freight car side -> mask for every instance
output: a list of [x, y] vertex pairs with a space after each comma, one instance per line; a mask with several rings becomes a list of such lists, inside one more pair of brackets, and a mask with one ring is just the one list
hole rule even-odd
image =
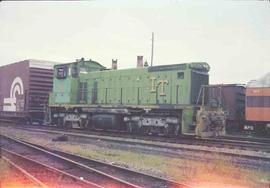
[[264, 132], [270, 129], [270, 87], [260, 87], [262, 88], [256, 87], [247, 88], [246, 93], [246, 120], [248, 123], [248, 125], [252, 125], [255, 129], [258, 132]]
[[242, 125], [245, 120], [245, 88], [243, 85], [237, 84], [215, 84], [217, 85], [213, 85], [203, 86], [204, 90], [205, 99], [204, 100], [205, 105], [209, 105], [211, 102], [215, 102], [217, 106], [225, 112], [226, 116], [226, 132], [238, 131], [240, 130]]
[[0, 67], [0, 111], [2, 115], [6, 112], [7, 114], [10, 112], [18, 112], [18, 115], [24, 112], [24, 91], [28, 90], [28, 85], [25, 83], [28, 83], [28, 62], [26, 61], [23, 61], [11, 64]]
[[19, 121], [29, 121], [27, 122], [35, 121], [42, 122], [44, 118], [44, 109], [47, 104], [48, 99], [48, 95], [52, 88], [53, 72], [52, 65], [54, 62], [45, 61], [41, 60], [26, 60], [7, 65], [0, 67], [0, 117], [3, 119], [15, 119]]
[[244, 129], [248, 130], [252, 130], [258, 133], [270, 133], [270, 72], [260, 78], [256, 80], [252, 80], [247, 83], [246, 98], [246, 121], [247, 121], [244, 126]]

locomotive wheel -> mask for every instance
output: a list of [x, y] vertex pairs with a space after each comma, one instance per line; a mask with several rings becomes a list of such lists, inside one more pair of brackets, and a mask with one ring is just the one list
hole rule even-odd
[[168, 127], [163, 127], [162, 132], [165, 136], [173, 135], [177, 135], [179, 130], [177, 127], [179, 126], [173, 124], [169, 124]]
[[178, 125], [176, 125], [174, 131], [174, 135], [178, 135], [179, 133], [180, 126]]
[[94, 124], [92, 123], [91, 119], [89, 120], [90, 119], [86, 120], [86, 128], [92, 130], [90, 129], [94, 130], [95, 128]]
[[79, 123], [80, 124], [80, 128], [86, 128], [88, 124], [88, 120], [84, 119], [81, 119]]
[[127, 126], [127, 131], [128, 133], [132, 133], [133, 129], [132, 131], [132, 127], [131, 123], [128, 123]]
[[144, 127], [140, 127], [139, 129], [139, 133], [144, 135], [149, 134], [150, 130]]
[[65, 121], [64, 123], [64, 127], [68, 128], [72, 128], [72, 125], [70, 121]]
[[57, 126], [59, 127], [63, 127], [64, 126], [64, 122], [63, 118], [57, 118]]
[[32, 125], [32, 119], [28, 117], [27, 119], [26, 117], [26, 124], [28, 125]]
[[163, 134], [166, 136], [168, 136], [170, 132], [169, 129], [169, 127], [165, 128], [167, 127], [163, 127]]
[[81, 128], [80, 122], [76, 122], [72, 121], [71, 124], [72, 126], [70, 127], [75, 128]]
[[57, 126], [57, 119], [56, 118], [52, 118], [50, 122], [49, 121], [49, 125], [53, 125]]
[[137, 134], [137, 127], [136, 123], [129, 122], [127, 125], [127, 132], [135, 134], [136, 132]]

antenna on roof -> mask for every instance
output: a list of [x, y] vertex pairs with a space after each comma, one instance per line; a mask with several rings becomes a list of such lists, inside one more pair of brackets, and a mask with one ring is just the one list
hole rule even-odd
[[151, 54], [151, 66], [153, 66], [153, 60], [154, 46], [154, 32], [152, 32], [152, 37], [151, 42], [152, 40]]

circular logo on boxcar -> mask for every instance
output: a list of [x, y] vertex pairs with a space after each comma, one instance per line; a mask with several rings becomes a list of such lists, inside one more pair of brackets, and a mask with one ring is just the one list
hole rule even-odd
[[23, 83], [21, 78], [20, 77], [16, 77], [13, 82], [11, 86], [10, 94], [10, 98], [17, 98], [18, 95], [23, 95], [23, 91], [24, 91], [23, 87]]
[[4, 98], [4, 102], [3, 109], [5, 111], [13, 111], [11, 112], [19, 111], [23, 108], [23, 104], [22, 103], [18, 103], [17, 98], [18, 100], [20, 95], [21, 97], [24, 93], [23, 83], [21, 78], [20, 77], [16, 77], [13, 81], [10, 88], [10, 97], [8, 98]]

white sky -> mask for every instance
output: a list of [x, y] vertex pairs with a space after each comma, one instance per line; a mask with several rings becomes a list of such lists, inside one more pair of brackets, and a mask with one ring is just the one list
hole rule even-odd
[[155, 42], [154, 61], [155, 65], [201, 61], [209, 63], [211, 67], [210, 76], [210, 83], [246, 83], [250, 80], [258, 78], [270, 71], [270, 1], [220, 1], [214, 0], [210, 1], [152, 0], [115, 1], [111, 0], [83, 1], [85, 2], [0, 2], [0, 66], [25, 59], [41, 59], [62, 62], [70, 62], [82, 57], [95, 60], [110, 68], [112, 58], [118, 58], [118, 68], [130, 68], [136, 66], [136, 55], [143, 55], [150, 64], [151, 48], [151, 31], [155, 32]]

